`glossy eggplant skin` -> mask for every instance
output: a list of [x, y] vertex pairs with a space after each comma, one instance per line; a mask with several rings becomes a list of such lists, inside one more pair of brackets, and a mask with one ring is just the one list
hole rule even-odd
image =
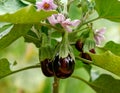
[[62, 79], [69, 78], [67, 77], [71, 76], [72, 72], [73, 74], [75, 63], [74, 61], [69, 54], [67, 57], [63, 58], [59, 58], [59, 56], [58, 54], [55, 58], [55, 60], [53, 62], [53, 67], [55, 76]]
[[89, 54], [87, 53], [83, 53], [82, 51], [81, 57], [88, 60], [92, 61], [92, 60]]
[[42, 72], [45, 76], [50, 77], [54, 76], [53, 68], [52, 63], [49, 59], [45, 59], [44, 61], [41, 61], [41, 68]]
[[75, 44], [75, 48], [79, 51], [82, 52], [83, 50], [82, 51], [83, 47], [83, 42], [79, 40], [77, 40]]

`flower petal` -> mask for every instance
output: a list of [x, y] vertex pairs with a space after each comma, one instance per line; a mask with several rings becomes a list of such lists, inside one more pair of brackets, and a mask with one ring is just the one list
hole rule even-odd
[[96, 45], [100, 45], [101, 41], [101, 39], [100, 38], [96, 36], [95, 38], [96, 44]]
[[102, 28], [98, 30], [97, 29], [95, 33], [100, 34], [104, 35], [103, 34], [105, 33], [106, 29], [105, 27], [103, 28]]
[[65, 18], [63, 14], [58, 14], [57, 19], [58, 22], [61, 23], [65, 20]]
[[36, 2], [36, 6], [38, 10], [41, 10], [43, 7], [43, 3], [41, 2]]
[[65, 26], [64, 29], [69, 32], [72, 32], [72, 28], [69, 26]]
[[57, 8], [57, 6], [58, 5], [54, 4], [53, 0], [43, 0], [40, 2], [36, 2], [36, 6], [38, 10], [42, 10], [40, 9], [47, 10], [52, 10]]
[[50, 17], [48, 17], [48, 20], [51, 25], [54, 25], [58, 23], [58, 22], [55, 17], [57, 15], [53, 15]]
[[61, 25], [64, 26], [68, 25], [71, 26], [72, 26], [71, 19], [65, 19], [67, 20], [63, 21]]
[[53, 3], [51, 3], [51, 9], [53, 10], [57, 8], [57, 5]]
[[73, 27], [74, 25], [75, 27], [79, 25], [80, 24], [80, 20], [74, 20], [71, 22]]

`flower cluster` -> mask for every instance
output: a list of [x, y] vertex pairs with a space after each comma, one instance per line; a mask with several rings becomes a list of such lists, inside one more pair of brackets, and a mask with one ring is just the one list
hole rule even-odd
[[[72, 22], [70, 18], [66, 19], [64, 15], [60, 13], [59, 14], [55, 14], [48, 18], [48, 20], [51, 25], [54, 25], [59, 23], [66, 31], [71, 32], [73, 27], [75, 27], [79, 25], [80, 21], [81, 20], [73, 20]], [[41, 10], [53, 10], [57, 8], [57, 6], [58, 5], [54, 4], [53, 0], [42, 0], [42, 2], [37, 2], [36, 5], [37, 9], [39, 10], [43, 9]]]
[[[77, 27], [80, 23], [80, 20], [76, 19], [77, 20], [72, 20], [69, 18], [67, 18], [63, 15], [65, 14], [60, 13], [58, 14], [54, 14], [51, 16], [47, 18], [50, 24], [54, 26], [57, 24], [60, 24], [64, 29], [65, 30], [69, 32], [72, 32], [73, 28]], [[43, 0], [40, 2], [36, 2], [37, 11], [38, 10], [44, 10], [48, 11], [49, 10], [53, 10], [57, 9], [58, 6], [55, 4], [53, 0]], [[96, 43], [96, 45], [100, 45], [102, 41], [103, 39], [104, 41], [104, 34], [106, 30], [105, 28], [101, 28], [103, 29], [95, 30], [94, 32], [94, 36]]]
[[52, 16], [48, 18], [48, 20], [50, 23], [50, 24], [54, 25], [59, 23], [66, 31], [71, 32], [72, 32], [72, 27], [76, 27], [80, 24], [80, 20], [76, 20], [78, 19], [71, 21], [71, 19], [69, 17], [67, 20], [63, 14], [56, 14], [52, 15]]

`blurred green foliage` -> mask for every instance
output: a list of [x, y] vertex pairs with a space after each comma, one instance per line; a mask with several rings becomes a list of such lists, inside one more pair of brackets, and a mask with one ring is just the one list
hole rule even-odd
[[[0, 93], [51, 93], [52, 91], [52, 86], [53, 78], [47, 78], [42, 74], [41, 69], [32, 69], [30, 70], [21, 72], [10, 76], [0, 80]], [[8, 47], [1, 51], [0, 52], [0, 58], [2, 58], [6, 57], [13, 65], [14, 61], [17, 61], [17, 64], [13, 67], [11, 67], [12, 69], [13, 70], [33, 64], [35, 64], [39, 63], [38, 50], [33, 44], [24, 43], [24, 41], [23, 37], [21, 37]], [[79, 80], [74, 79], [70, 77], [71, 78], [60, 80], [60, 93], [97, 93], [92, 89], [88, 86], [88, 85], [83, 82]], [[107, 32], [109, 29], [109, 32], [106, 33], [106, 38], [105, 42], [101, 43], [104, 45], [107, 41], [111, 40], [111, 36], [113, 37], [112, 40], [114, 40], [116, 42], [120, 42], [120, 31], [119, 24], [110, 22], [106, 20], [99, 20], [93, 23], [93, 25], [94, 29], [103, 27], [104, 25], [107, 29]], [[83, 65], [80, 61], [76, 61], [76, 69], [73, 74], [81, 77], [88, 81], [90, 80], [89, 73], [86, 71], [87, 70], [80, 65]], [[69, 15], [71, 19], [80, 18], [81, 18], [81, 9], [80, 10], [78, 6], [77, 8], [77, 0], [75, 0], [75, 2], [70, 6]], [[107, 72], [102, 71], [104, 70], [93, 68], [95, 69], [92, 69], [97, 71], [95, 72], [92, 73], [95, 79], [95, 74], [97, 77], [97, 74], [101, 73], [109, 73]], [[0, 10], [2, 13], [10, 11], [9, 10], [8, 7], [6, 10], [8, 11], [1, 10], [1, 7]], [[98, 15], [97, 14], [93, 14], [90, 18], [91, 18]], [[19, 10], [19, 6], [14, 10], [15, 12], [18, 8]], [[76, 13], [79, 13], [80, 15], [78, 16], [77, 17]], [[97, 72], [99, 73], [96, 74], [96, 72]], [[10, 8], [13, 9], [15, 8]], [[9, 1], [8, 3], [10, 3]], [[9, 7], [11, 7], [10, 5]], [[13, 11], [12, 9], [11, 11]], [[1, 27], [1, 23], [0, 25]]]

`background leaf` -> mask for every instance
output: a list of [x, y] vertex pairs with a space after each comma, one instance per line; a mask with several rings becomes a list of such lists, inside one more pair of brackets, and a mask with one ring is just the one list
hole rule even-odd
[[[81, 3], [77, 0], [73, 0], [69, 7], [69, 17], [72, 19], [80, 19], [82, 16], [82, 9], [78, 7], [78, 3]], [[75, 15], [78, 14], [80, 15]]]
[[[12, 43], [14, 41], [20, 37], [24, 35], [28, 32], [32, 25], [26, 25], [22, 24], [24, 25], [20, 24], [15, 24], [17, 25], [14, 25], [12, 29], [10, 30], [12, 31], [2, 33], [1, 35], [0, 33], [1, 38], [0, 36], [1, 39], [0, 40], [0, 50], [6, 47]], [[3, 33], [4, 35], [2, 35]], [[5, 33], [6, 34], [4, 34], [4, 33]]]
[[[92, 83], [91, 87], [98, 93], [120, 93], [120, 87], [119, 89], [120, 84], [120, 80], [115, 79], [111, 76], [110, 75], [102, 74], [101, 76], [94, 81]], [[94, 86], [93, 87], [93, 85], [94, 85]]]
[[109, 41], [103, 48], [104, 50], [108, 50], [115, 54], [116, 55], [120, 56], [120, 51], [119, 53], [120, 49], [120, 44], [118, 44], [112, 41]]
[[96, 5], [96, 9], [98, 13], [100, 18], [104, 18], [112, 21], [119, 22], [120, 22], [120, 1], [118, 0], [103, 0], [105, 1], [99, 0], [95, 0]]
[[3, 59], [5, 58], [1, 59], [0, 60], [0, 78], [1, 78], [12, 72], [10, 69], [10, 64], [7, 59]]
[[16, 12], [14, 13], [9, 13], [2, 15], [0, 15], [0, 22], [7, 22], [15, 24], [29, 24], [38, 23], [42, 20], [47, 18], [47, 17], [52, 15], [53, 14], [58, 12], [54, 11], [42, 11], [44, 10], [37, 11], [33, 5], [29, 5], [29, 6], [22, 8]]
[[23, 7], [27, 6], [19, 0], [0, 0], [0, 14], [11, 13], [12, 13]]
[[90, 54], [91, 57], [93, 61], [93, 64], [104, 69], [109, 71], [119, 76], [120, 78], [120, 69], [119, 71], [120, 67], [120, 57], [118, 56], [117, 56], [109, 51], [104, 52], [106, 53], [100, 54]]
[[35, 4], [36, 2], [36, 0], [20, 0], [24, 3], [28, 3], [27, 2]]

